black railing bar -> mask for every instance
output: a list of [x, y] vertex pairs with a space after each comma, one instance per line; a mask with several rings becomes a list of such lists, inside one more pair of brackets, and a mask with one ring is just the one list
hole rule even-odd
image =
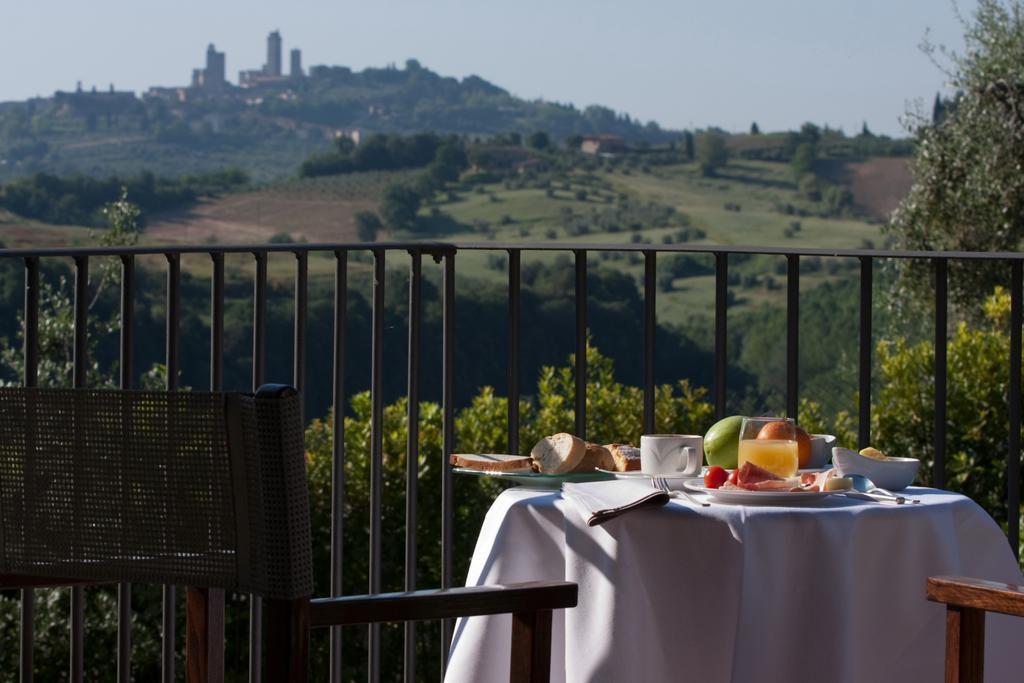
[[166, 326], [166, 391], [175, 391], [178, 387], [179, 370], [180, 308], [180, 255], [175, 253], [168, 253], [166, 256], [168, 264], [167, 277]]
[[[180, 254], [174, 253], [165, 254], [167, 262], [166, 315], [166, 359], [166, 391], [174, 391], [178, 388], [179, 358], [180, 286]], [[164, 585], [162, 589], [162, 680], [166, 683], [173, 683], [176, 678], [176, 611], [177, 591], [175, 585]], [[168, 476], [174, 475], [168, 471]]]
[[798, 421], [799, 397], [799, 298], [800, 259], [799, 255], [787, 255], [787, 304], [786, 385], [786, 413], [788, 417]]
[[575, 368], [574, 372], [575, 386], [575, 404], [574, 408], [575, 420], [575, 434], [586, 441], [587, 435], [586, 402], [587, 362], [586, 354], [587, 332], [587, 250], [575, 250]]
[[[383, 354], [384, 338], [386, 255], [382, 249], [374, 252], [374, 275], [372, 284], [371, 361], [371, 421], [369, 501], [369, 580], [368, 592], [372, 594], [381, 592], [382, 586], [382, 519], [383, 443], [384, 421]], [[378, 683], [380, 679], [380, 624], [369, 624], [368, 629], [368, 680], [372, 683]]]
[[[224, 254], [210, 254], [212, 266], [210, 312], [210, 391], [223, 391], [223, 340], [224, 318]], [[211, 613], [209, 620], [210, 628], [214, 628], [214, 622], [219, 624], [219, 632], [211, 635], [219, 645], [211, 646], [220, 648], [219, 657], [223, 661], [223, 630], [225, 603], [223, 589], [209, 588], [207, 607]], [[219, 613], [216, 617], [212, 614], [215, 610]]]
[[119, 363], [119, 385], [122, 390], [133, 388], [133, 338], [134, 308], [135, 272], [135, 257], [131, 255], [121, 255], [120, 334]]
[[[87, 320], [89, 300], [88, 293], [89, 271], [89, 256], [80, 255], [75, 257], [74, 337], [73, 348], [73, 387], [78, 389], [87, 387], [88, 352], [88, 337]], [[70, 613], [71, 634], [70, 651], [70, 682], [80, 683], [84, 676], [84, 591], [81, 586], [71, 588]], [[74, 467], [74, 480], [78, 479], [80, 475], [77, 458]], [[76, 513], [75, 520], [81, 519]]]
[[223, 344], [224, 322], [224, 255], [219, 253], [210, 254], [212, 263], [211, 292], [211, 319], [210, 342], [211, 346], [210, 367], [210, 385], [211, 391], [220, 391], [223, 387]]
[[[454, 521], [454, 482], [451, 468], [447, 466], [447, 459], [455, 449], [454, 408], [455, 404], [454, 385], [455, 313], [455, 251], [449, 253], [444, 257], [442, 308], [442, 403], [443, 421], [441, 467], [442, 518], [441, 523], [441, 574], [442, 588], [452, 587], [453, 573]], [[454, 621], [446, 618], [442, 623], [441, 679], [443, 680], [448, 660], [448, 653], [452, 638]]]
[[786, 256], [790, 255], [847, 258], [931, 259], [970, 260], [1024, 261], [1024, 252], [917, 251], [913, 250], [800, 248], [744, 245], [684, 244], [659, 245], [623, 243], [573, 242], [516, 243], [512, 242], [373, 242], [369, 243], [330, 243], [278, 244], [255, 247], [251, 244], [222, 245], [146, 246], [129, 247], [25, 248], [0, 249], [0, 258], [57, 257], [141, 255], [160, 255], [168, 253], [188, 254], [295, 253], [334, 252], [339, 250], [390, 251], [413, 251], [438, 257], [457, 251], [575, 251], [579, 250], [621, 252], [694, 253], [760, 254]]
[[85, 388], [87, 383], [87, 348], [88, 338], [87, 325], [88, 305], [89, 257], [84, 255], [78, 255], [74, 257], [75, 271], [74, 328], [73, 357], [73, 388]]
[[728, 252], [715, 252], [715, 314], [714, 357], [715, 361], [714, 398], [716, 419], [723, 419], [726, 414], [727, 344], [728, 275]]
[[[254, 392], [263, 384], [265, 376], [266, 358], [267, 288], [267, 251], [249, 249], [254, 258], [253, 349], [252, 358], [252, 388]], [[250, 594], [249, 683], [262, 683], [262, 597]]]
[[[129, 390], [133, 388], [133, 337], [134, 312], [135, 258], [132, 254], [120, 256], [121, 265], [120, 338], [119, 361], [119, 385], [122, 390]], [[118, 584], [117, 595], [117, 611], [118, 615], [117, 630], [117, 680], [121, 683], [128, 683], [131, 679], [131, 646], [132, 642], [131, 619], [132, 587], [130, 583], [125, 582]], [[128, 509], [126, 498], [121, 509]], [[129, 492], [124, 488], [122, 495], [126, 497]]]
[[484, 242], [453, 242], [450, 246], [459, 251], [492, 251], [514, 249], [525, 251], [580, 251], [638, 252], [653, 251], [658, 253], [755, 254], [786, 256], [810, 256], [848, 258], [883, 258], [926, 259], [943, 258], [954, 260], [1024, 260], [1024, 252], [919, 251], [903, 250], [830, 249], [809, 247], [799, 248], [759, 246], [748, 245], [680, 244], [659, 245], [624, 243], [556, 242], [531, 243]]
[[[405, 560], [404, 587], [406, 591], [416, 590], [417, 550], [417, 505], [419, 461], [419, 386], [421, 303], [421, 255], [414, 252], [411, 256], [409, 279], [409, 295], [407, 367], [407, 425], [405, 531]], [[409, 620], [404, 627], [403, 681], [413, 683], [416, 679], [416, 623]]]
[[[344, 390], [345, 346], [347, 303], [347, 251], [340, 250], [335, 252], [335, 290], [333, 336], [332, 389], [333, 408], [332, 413], [332, 452], [331, 497], [330, 591], [332, 596], [342, 595], [343, 562], [344, 467], [345, 455], [345, 436], [344, 417], [346, 400]], [[331, 683], [341, 683], [342, 627], [335, 626], [330, 629], [329, 675]]]
[[873, 276], [873, 259], [862, 256], [861, 261], [860, 286], [859, 334], [859, 361], [858, 370], [859, 374], [858, 439], [858, 449], [870, 445], [871, 423], [871, 387], [873, 340], [872, 336]]
[[39, 259], [35, 257], [25, 258], [25, 279], [24, 342], [23, 352], [24, 360], [24, 371], [23, 382], [26, 387], [37, 387], [38, 377], [39, 342], [38, 335], [40, 281], [39, 272]]
[[1018, 261], [1011, 265], [1011, 292], [1009, 382], [1008, 412], [1009, 420], [1009, 438], [1007, 458], [1007, 536], [1014, 554], [1019, 560], [1020, 508], [1020, 446], [1021, 412], [1022, 295], [1024, 284], [1024, 264]]
[[933, 485], [937, 488], [946, 488], [946, 445], [945, 441], [946, 431], [947, 368], [947, 293], [948, 289], [947, 262], [945, 258], [934, 259], [935, 284], [934, 372], [935, 380], [934, 415], [934, 454]]
[[644, 251], [644, 336], [643, 389], [644, 400], [643, 423], [644, 433], [655, 433], [655, 367], [656, 319], [656, 274], [657, 268], [656, 251]]
[[306, 386], [306, 349], [308, 302], [308, 254], [304, 252], [295, 252], [296, 266], [294, 304], [293, 371], [293, 385], [302, 395]]
[[134, 255], [139, 256], [160, 256], [169, 253], [184, 254], [223, 254], [322, 253], [329, 254], [340, 250], [349, 251], [400, 251], [413, 252], [429, 255], [438, 260], [446, 254], [458, 250], [454, 244], [425, 241], [417, 242], [399, 242], [339, 243], [282, 243], [261, 245], [237, 244], [212, 245], [208, 244], [168, 245], [154, 245], [123, 247], [96, 246], [92, 247], [0, 248], [0, 258], [12, 257], [23, 258], [35, 257], [42, 258], [61, 257]]
[[508, 354], [507, 394], [508, 398], [508, 434], [507, 443], [508, 453], [519, 454], [519, 429], [520, 425], [519, 402], [520, 395], [519, 376], [521, 293], [521, 252], [517, 250], [509, 250], [508, 273], [508, 322], [507, 326]]
[[[25, 258], [24, 325], [23, 353], [24, 369], [23, 382], [26, 387], [36, 387], [38, 382], [38, 365], [39, 349], [38, 330], [39, 308], [39, 259], [34, 257]], [[19, 663], [19, 674], [21, 683], [29, 683], [33, 680], [34, 670], [34, 635], [35, 607], [34, 592], [30, 587], [21, 591]], [[30, 462], [26, 465], [30, 467], [34, 464]]]

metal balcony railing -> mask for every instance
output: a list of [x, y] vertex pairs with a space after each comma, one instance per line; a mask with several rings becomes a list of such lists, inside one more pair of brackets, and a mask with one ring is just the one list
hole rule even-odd
[[[872, 290], [874, 261], [878, 259], [917, 259], [933, 263], [935, 278], [935, 350], [934, 485], [942, 487], [946, 484], [947, 268], [950, 260], [1008, 262], [1011, 272], [1011, 323], [1008, 400], [1010, 429], [1006, 456], [1008, 539], [1017, 553], [1020, 467], [1022, 274], [1024, 254], [1006, 253], [804, 249], [683, 245], [551, 243], [407, 243], [157, 247], [0, 250], [0, 259], [24, 260], [24, 385], [37, 385], [39, 325], [40, 263], [43, 259], [72, 259], [75, 267], [73, 386], [86, 386], [88, 291], [90, 259], [116, 256], [121, 262], [120, 386], [131, 389], [133, 375], [132, 340], [136, 258], [143, 256], [164, 256], [167, 265], [166, 346], [167, 390], [176, 390], [179, 368], [181, 256], [189, 254], [207, 254], [211, 260], [210, 339], [210, 388], [222, 389], [224, 365], [225, 255], [252, 255], [254, 297], [252, 389], [264, 382], [267, 342], [267, 259], [272, 253], [289, 253], [295, 256], [293, 384], [301, 391], [306, 385], [306, 358], [309, 255], [325, 253], [335, 259], [334, 327], [331, 376], [334, 406], [346, 405], [345, 368], [346, 306], [350, 252], [367, 251], [373, 254], [372, 294], [369, 567], [370, 592], [381, 591], [383, 432], [383, 355], [385, 267], [389, 258], [409, 258], [408, 365], [408, 429], [406, 486], [405, 589], [416, 589], [418, 414], [423, 257], [432, 258], [443, 265], [442, 364], [443, 455], [454, 451], [455, 268], [458, 251], [496, 251], [508, 254], [508, 441], [510, 452], [519, 452], [520, 270], [522, 252], [557, 251], [573, 253], [575, 262], [575, 432], [586, 438], [587, 252], [634, 252], [642, 255], [644, 265], [643, 386], [643, 429], [651, 433], [655, 423], [656, 264], [659, 253], [703, 253], [715, 257], [713, 400], [717, 417], [725, 416], [726, 403], [728, 272], [730, 254], [766, 254], [784, 257], [787, 263], [786, 412], [796, 416], [798, 404], [800, 258], [813, 256], [854, 258], [860, 262], [859, 403], [858, 445], [867, 445], [870, 439], [872, 354]], [[343, 565], [341, 512], [344, 507], [344, 409], [333, 411], [332, 511], [330, 592], [341, 593]], [[452, 586], [453, 493], [450, 469], [442, 465], [441, 587]], [[129, 681], [131, 666], [131, 585], [121, 585], [118, 592], [118, 680]], [[83, 588], [72, 588], [70, 679], [82, 681], [84, 654]], [[20, 668], [22, 681], [31, 680], [33, 667], [33, 592], [22, 592]], [[175, 587], [164, 587], [163, 638], [163, 679], [174, 680]], [[261, 606], [258, 599], [250, 603], [250, 681], [260, 681], [261, 637]], [[369, 676], [375, 682], [380, 674], [380, 627], [369, 627]], [[415, 680], [414, 625], [405, 626], [404, 674], [407, 681]], [[330, 642], [332, 680], [340, 680], [341, 630], [333, 629]], [[441, 667], [445, 667], [452, 624], [444, 624]]]

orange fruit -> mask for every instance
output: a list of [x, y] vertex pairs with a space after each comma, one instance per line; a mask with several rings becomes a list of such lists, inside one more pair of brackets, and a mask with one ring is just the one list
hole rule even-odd
[[[766, 423], [758, 433], [756, 439], [783, 440], [787, 440], [791, 437], [788, 424], [782, 421]], [[811, 446], [810, 435], [804, 430], [796, 425], [795, 430], [798, 449], [798, 467], [803, 468], [807, 467], [811, 456]]]

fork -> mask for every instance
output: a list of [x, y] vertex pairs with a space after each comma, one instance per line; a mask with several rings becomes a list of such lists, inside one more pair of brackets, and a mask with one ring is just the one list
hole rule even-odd
[[691, 503], [705, 507], [709, 507], [711, 504], [705, 501], [700, 501], [696, 499], [687, 492], [682, 490], [675, 490], [670, 488], [665, 477], [652, 477], [652, 481], [655, 486], [666, 493], [670, 498], [675, 497], [684, 497]]

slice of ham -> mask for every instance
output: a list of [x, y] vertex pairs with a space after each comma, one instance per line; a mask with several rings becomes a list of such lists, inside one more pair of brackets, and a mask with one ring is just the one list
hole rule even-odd
[[747, 461], [739, 470], [736, 482], [738, 486], [753, 485], [768, 481], [781, 481], [782, 478], [765, 469]]
[[821, 472], [806, 472], [801, 475], [800, 482], [804, 490], [823, 491], [827, 480], [837, 475], [834, 469], [829, 469]]
[[804, 473], [800, 477], [782, 478], [763, 468], [748, 462], [738, 470], [735, 482], [729, 481], [721, 488], [757, 491], [817, 492], [823, 490], [826, 479], [836, 475], [833, 470], [817, 473]]

